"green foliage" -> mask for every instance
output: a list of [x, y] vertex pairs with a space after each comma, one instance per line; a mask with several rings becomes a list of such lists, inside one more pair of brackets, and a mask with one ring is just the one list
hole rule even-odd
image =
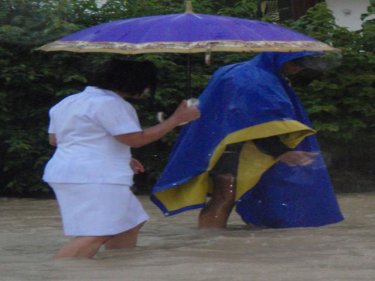
[[363, 39], [362, 41], [365, 47], [375, 53], [375, 2], [374, 0], [370, 0], [370, 5], [367, 10], [367, 13], [363, 14], [361, 18], [364, 21], [363, 26]]
[[[78, 54], [66, 52], [46, 53], [34, 50], [39, 46], [80, 29], [100, 23], [123, 18], [184, 12], [184, 1], [152, 0], [111, 0], [99, 7], [94, 0], [12, 0], [0, 2], [0, 124], [0, 136], [2, 140], [0, 147], [0, 195], [31, 195], [49, 193], [47, 186], [40, 180], [43, 168], [53, 151], [47, 141], [48, 109], [62, 98], [83, 88], [94, 66], [114, 55], [106, 54]], [[375, 67], [374, 46], [374, 20], [366, 20], [360, 32], [350, 32], [346, 29], [336, 26], [332, 15], [322, 3], [307, 11], [307, 15], [295, 22], [284, 23], [288, 26], [335, 46], [341, 50], [341, 65], [321, 76], [305, 77], [298, 77], [293, 81], [297, 91], [322, 137], [332, 143], [349, 145], [360, 136], [366, 136], [366, 140], [374, 139], [374, 106], [375, 102], [374, 71]], [[160, 80], [154, 102], [136, 104], [143, 126], [147, 127], [156, 123], [156, 112], [161, 110], [170, 115], [181, 99], [186, 98], [186, 55], [172, 54], [149, 54], [128, 57], [137, 60], [150, 59], [158, 66]], [[150, 187], [166, 162], [168, 154], [179, 130], [158, 142], [134, 151], [135, 155], [146, 165], [147, 173], [137, 178], [145, 191]], [[204, 54], [191, 54], [192, 76], [192, 95], [197, 96], [202, 90], [213, 72], [221, 65], [248, 59], [255, 54], [213, 53], [211, 66], [204, 65]], [[202, 0], [193, 2], [194, 12], [249, 18], [255, 18], [257, 1], [230, 1], [226, 0], [214, 1]], [[372, 1], [364, 20], [374, 14], [374, 1]]]
[[236, 3], [232, 6], [227, 7], [223, 7], [219, 10], [218, 14], [227, 16], [243, 18], [252, 19], [254, 19], [257, 12], [257, 1], [239, 0], [241, 1], [235, 1]]
[[334, 46], [340, 50], [340, 54], [334, 53], [330, 56], [336, 55], [340, 62], [339, 66], [334, 68], [312, 82], [297, 89], [313, 120], [318, 130], [325, 133], [325, 137], [335, 140], [339, 136], [350, 141], [358, 137], [358, 134], [368, 134], [369, 137], [374, 138], [374, 128], [371, 120], [375, 119], [375, 72], [375, 55], [365, 39], [369, 36], [368, 29], [357, 32], [351, 32], [335, 24], [333, 16], [323, 2], [310, 9], [305, 16], [290, 24], [291, 27], [311, 36]]

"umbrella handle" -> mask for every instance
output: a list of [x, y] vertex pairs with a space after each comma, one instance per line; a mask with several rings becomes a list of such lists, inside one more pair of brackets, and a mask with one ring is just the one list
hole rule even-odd
[[186, 77], [186, 96], [190, 98], [192, 97], [191, 90], [191, 56], [189, 53], [187, 56], [187, 60]]

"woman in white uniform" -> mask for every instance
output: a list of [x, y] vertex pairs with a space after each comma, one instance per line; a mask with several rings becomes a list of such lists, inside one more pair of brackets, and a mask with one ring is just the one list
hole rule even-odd
[[181, 123], [191, 121], [199, 117], [199, 110], [195, 107], [187, 107], [186, 100], [182, 102], [171, 117], [152, 127], [142, 130], [135, 110], [131, 104], [126, 101], [127, 98], [141, 98], [143, 93], [156, 90], [156, 67], [150, 62], [140, 62], [113, 60], [104, 65], [96, 74], [92, 82], [82, 92], [67, 97], [50, 109], [49, 143], [57, 148], [54, 154], [47, 164], [44, 173], [43, 178], [55, 192], [60, 207], [65, 235], [75, 237], [58, 251], [55, 258], [72, 257], [93, 257], [103, 244], [108, 249], [135, 248], [139, 230], [149, 217], [138, 200], [130, 190], [134, 173], [143, 172], [144, 168], [141, 163], [131, 157], [130, 147], [140, 147], [160, 139]]

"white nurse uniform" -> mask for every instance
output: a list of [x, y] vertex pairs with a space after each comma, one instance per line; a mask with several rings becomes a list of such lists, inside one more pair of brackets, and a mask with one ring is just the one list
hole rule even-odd
[[131, 105], [114, 92], [88, 86], [83, 92], [69, 96], [51, 108], [50, 117], [49, 134], [55, 134], [57, 141], [57, 149], [45, 168], [43, 180], [49, 183], [56, 195], [62, 215], [65, 234], [73, 236], [90, 236], [113, 235], [130, 229], [147, 220], [148, 216], [138, 200], [131, 191], [130, 187], [133, 183], [133, 172], [130, 166], [131, 154], [130, 147], [116, 140], [114, 136], [127, 133], [138, 132], [142, 130], [135, 110]]

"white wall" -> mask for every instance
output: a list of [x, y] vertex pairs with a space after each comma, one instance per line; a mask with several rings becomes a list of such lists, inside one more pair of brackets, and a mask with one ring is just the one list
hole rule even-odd
[[361, 29], [361, 25], [362, 23], [361, 18], [361, 14], [365, 13], [369, 4], [370, 0], [325, 0], [329, 9], [332, 11], [336, 19], [336, 24], [340, 26], [346, 27], [350, 30], [353, 31]]

